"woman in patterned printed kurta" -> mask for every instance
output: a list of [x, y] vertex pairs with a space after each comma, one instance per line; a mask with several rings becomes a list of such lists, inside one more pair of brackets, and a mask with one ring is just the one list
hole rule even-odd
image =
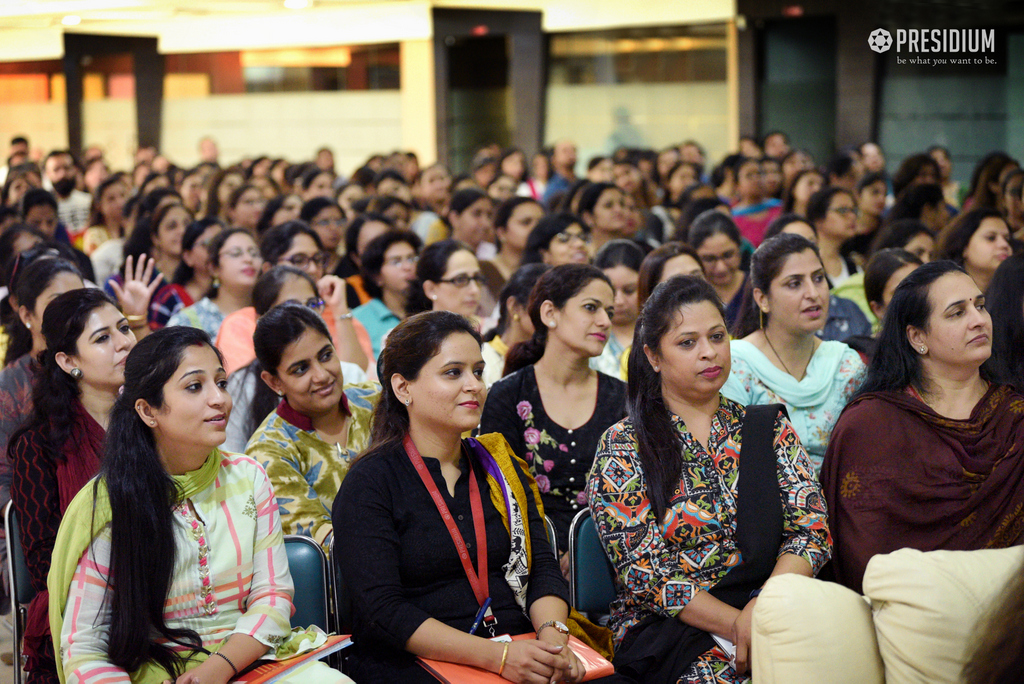
[[[645, 305], [630, 357], [629, 378], [630, 417], [610, 428], [602, 438], [588, 483], [587, 496], [600, 535], [617, 575], [618, 595], [612, 606], [611, 626], [617, 640], [616, 669], [646, 683], [663, 682], [732, 684], [743, 681], [749, 655], [750, 619], [756, 599], [756, 588], [771, 574], [794, 572], [810, 576], [822, 567], [832, 552], [825, 507], [809, 461], [789, 421], [780, 415], [774, 423], [773, 450], [781, 502], [781, 546], [767, 560], [768, 571], [728, 592], [717, 585], [752, 559], [745, 557], [737, 543], [737, 527], [740, 439], [746, 409], [719, 394], [730, 367], [729, 342], [721, 302], [708, 284], [695, 277], [676, 277], [659, 286]], [[736, 668], [708, 634], [731, 640], [738, 647]], [[655, 643], [667, 643], [667, 652], [655, 653]]]
[[[264, 470], [250, 457], [219, 452], [231, 404], [221, 360], [205, 332], [183, 326], [158, 331], [136, 346], [126, 363], [124, 391], [112, 410], [100, 477], [83, 488], [69, 506], [56, 539], [48, 581], [51, 631], [63, 666], [58, 672], [63, 682], [158, 684], [170, 678], [184, 684], [225, 684], [259, 658], [279, 659], [293, 654], [302, 637], [290, 628], [293, 589], [276, 504]], [[304, 683], [351, 681], [320, 663], [303, 668]], [[306, 632], [313, 646], [326, 640], [323, 633]]]
[[331, 514], [333, 503], [353, 458], [368, 446], [370, 434], [370, 418], [380, 393], [379, 385], [372, 383], [345, 386], [339, 360], [324, 321], [305, 305], [286, 303], [273, 308], [259, 319], [254, 337], [256, 355], [263, 370], [261, 376], [271, 389], [283, 397], [279, 406], [263, 422], [250, 439], [246, 452], [265, 467], [275, 492], [285, 534], [306, 534], [328, 549], [333, 533]]

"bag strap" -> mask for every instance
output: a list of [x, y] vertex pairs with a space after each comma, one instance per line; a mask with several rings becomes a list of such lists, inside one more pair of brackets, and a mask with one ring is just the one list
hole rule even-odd
[[737, 506], [737, 542], [743, 557], [742, 567], [746, 566], [746, 571], [741, 573], [749, 579], [759, 576], [767, 577], [773, 572], [783, 535], [783, 510], [778, 479], [776, 455], [774, 449], [775, 425], [780, 412], [788, 418], [785, 406], [781, 404], [747, 406], [742, 426]]

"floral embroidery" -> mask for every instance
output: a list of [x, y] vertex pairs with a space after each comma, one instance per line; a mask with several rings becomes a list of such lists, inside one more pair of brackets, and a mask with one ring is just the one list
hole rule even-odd
[[559, 496], [566, 496], [571, 497], [573, 493], [562, 491], [557, 488], [552, 489], [550, 479], [540, 473], [545, 472], [550, 473], [556, 465], [552, 459], [544, 459], [540, 453], [540, 446], [545, 445], [554, 447], [563, 452], [568, 452], [568, 446], [559, 442], [545, 430], [538, 430], [535, 426], [535, 419], [532, 406], [529, 401], [524, 400], [517, 404], [516, 409], [518, 416], [524, 421], [526, 428], [523, 433], [526, 448], [529, 453], [528, 461], [532, 463], [539, 491], [545, 494], [549, 493]]
[[243, 514], [248, 516], [254, 520], [258, 519], [257, 518], [257, 509], [255, 503], [254, 498], [250, 496], [249, 500], [246, 504], [243, 510]]
[[212, 582], [210, 577], [209, 560], [209, 549], [205, 534], [205, 529], [190, 509], [187, 501], [177, 507], [176, 510], [190, 528], [194, 539], [198, 547], [198, 563], [201, 586], [200, 595], [196, 598], [197, 608], [207, 615], [211, 615], [217, 612], [216, 598], [214, 594]]

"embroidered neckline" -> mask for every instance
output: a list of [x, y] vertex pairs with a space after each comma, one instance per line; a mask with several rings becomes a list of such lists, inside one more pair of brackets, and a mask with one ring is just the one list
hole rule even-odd
[[175, 509], [188, 525], [191, 530], [193, 538], [198, 546], [198, 561], [201, 584], [201, 590], [196, 600], [198, 609], [207, 615], [212, 615], [217, 612], [216, 598], [214, 594], [209, 568], [209, 549], [205, 534], [205, 527], [191, 511], [188, 501], [184, 501]]

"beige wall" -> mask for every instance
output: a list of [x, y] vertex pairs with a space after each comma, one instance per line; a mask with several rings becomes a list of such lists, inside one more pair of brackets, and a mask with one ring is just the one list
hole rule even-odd
[[264, 154], [296, 161], [311, 160], [317, 148], [325, 145], [333, 149], [337, 169], [348, 175], [372, 153], [400, 149], [403, 142], [401, 93], [397, 90], [305, 93], [279, 93], [211, 96], [206, 98], [167, 100], [163, 104], [162, 151], [175, 163], [189, 165], [198, 162], [198, 140], [208, 134], [218, 142], [222, 160], [230, 162], [245, 156]]
[[624, 139], [622, 127], [617, 127], [615, 115], [617, 109], [622, 108], [628, 113], [629, 129], [640, 136], [637, 144], [657, 149], [690, 138], [697, 139], [705, 148], [709, 159], [719, 159], [729, 150], [730, 132], [728, 109], [728, 88], [726, 82], [710, 83], [604, 85], [551, 85], [547, 89], [546, 139], [549, 143], [562, 138], [573, 139], [578, 146], [579, 170], [585, 170], [590, 155], [611, 153], [613, 131], [619, 130], [618, 140]]
[[[5, 156], [10, 139], [16, 135], [24, 135], [28, 137], [33, 150], [39, 150], [44, 154], [52, 149], [68, 147], [66, 108], [64, 102], [48, 102], [46, 103], [14, 104], [0, 103], [0, 148]], [[6, 164], [6, 156], [0, 160], [0, 166]]]
[[134, 98], [123, 99], [89, 100], [83, 102], [83, 146], [99, 145], [105, 151], [105, 156], [112, 168], [119, 170], [131, 170], [133, 165], [133, 153], [137, 146], [136, 119], [136, 107]]

